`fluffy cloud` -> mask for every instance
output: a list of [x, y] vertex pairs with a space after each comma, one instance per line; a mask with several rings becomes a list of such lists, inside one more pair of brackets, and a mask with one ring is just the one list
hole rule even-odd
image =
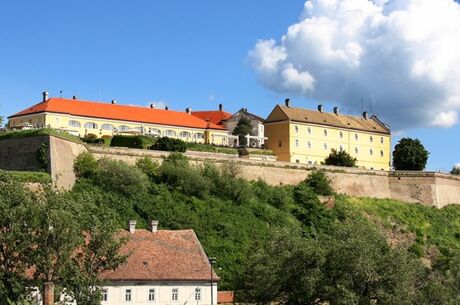
[[350, 111], [359, 109], [361, 99], [372, 103], [375, 112], [396, 130], [412, 127], [428, 126], [449, 127], [457, 123], [457, 112], [460, 108], [460, 5], [452, 0], [310, 0], [305, 2], [304, 9], [298, 22], [290, 26], [278, 42], [272, 39], [259, 41], [249, 53], [249, 60], [259, 79], [265, 86], [277, 92], [305, 96], [320, 101], [334, 101]]

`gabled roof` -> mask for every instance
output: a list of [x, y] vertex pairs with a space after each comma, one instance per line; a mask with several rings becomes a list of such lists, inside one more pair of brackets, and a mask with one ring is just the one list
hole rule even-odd
[[215, 111], [195, 111], [191, 114], [205, 121], [209, 121], [215, 124], [220, 125], [222, 124], [222, 121], [226, 120], [233, 115], [229, 113], [224, 111], [219, 110]]
[[287, 120], [305, 123], [310, 123], [320, 125], [324, 125], [341, 128], [358, 130], [379, 133], [386, 134], [390, 134], [390, 129], [384, 124], [374, 115], [367, 119], [362, 117], [331, 113], [299, 108], [288, 107], [283, 105], [277, 105], [270, 115], [268, 117], [265, 123], [276, 122]]
[[[119, 233], [123, 237], [128, 237], [128, 242], [119, 250], [123, 254], [131, 253], [126, 263], [114, 271], [104, 272], [101, 276], [102, 279], [111, 281], [126, 280], [151, 281], [164, 280], [193, 281], [210, 281], [211, 271], [211, 266], [205, 253], [198, 239], [193, 230], [160, 230], [156, 232], [152, 232], [147, 230], [136, 229], [134, 233], [124, 230]], [[213, 280], [219, 280], [218, 276], [213, 272]]]
[[38, 113], [48, 112], [49, 113], [60, 113], [93, 118], [107, 119], [125, 121], [173, 126], [178, 126], [196, 128], [206, 128], [224, 130], [222, 126], [209, 122], [184, 112], [158, 109], [146, 107], [104, 103], [100, 102], [88, 101], [60, 98], [50, 98], [45, 101], [32, 106], [9, 117], [11, 118]]
[[247, 109], [243, 108], [241, 108], [241, 109], [232, 115], [233, 116], [240, 115], [238, 114], [243, 114], [254, 119], [259, 121], [263, 123], [266, 120], [261, 117], [247, 111]]

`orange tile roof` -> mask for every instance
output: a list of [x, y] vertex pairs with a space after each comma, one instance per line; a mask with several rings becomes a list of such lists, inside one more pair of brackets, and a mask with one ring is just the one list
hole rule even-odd
[[[210, 281], [211, 271], [207, 256], [202, 248], [200, 243], [193, 230], [160, 230], [156, 232], [152, 232], [148, 230], [136, 229], [135, 233], [130, 233], [124, 229], [121, 233], [121, 236], [126, 236], [130, 239], [119, 251], [124, 254], [131, 253], [126, 263], [114, 271], [106, 272], [101, 275], [101, 279], [114, 281], [119, 280], [127, 280], [150, 281], [161, 280]], [[218, 276], [213, 272], [213, 277], [214, 281], [219, 281]]]
[[232, 291], [218, 291], [217, 302], [219, 304], [224, 303], [233, 303], [234, 299], [234, 292]]
[[182, 112], [170, 110], [154, 109], [146, 107], [104, 103], [100, 102], [88, 101], [60, 98], [50, 98], [50, 99], [32, 106], [9, 117], [10, 118], [37, 113], [45, 112], [70, 114], [76, 116], [80, 116], [92, 118], [108, 119], [126, 121], [174, 126], [178, 126], [196, 128], [206, 128], [223, 130], [224, 128], [211, 122], [209, 123], [204, 120], [192, 115]]
[[213, 123], [219, 125], [221, 125], [223, 120], [226, 120], [232, 116], [232, 114], [227, 112], [218, 110], [219, 111], [198, 111], [192, 112], [192, 116], [193, 115], [203, 120], [212, 122]]

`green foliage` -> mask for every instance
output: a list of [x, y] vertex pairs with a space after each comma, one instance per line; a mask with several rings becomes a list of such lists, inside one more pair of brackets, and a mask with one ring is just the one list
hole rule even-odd
[[150, 158], [146, 157], [142, 158], [141, 158], [136, 161], [136, 167], [139, 169], [150, 178], [155, 179], [158, 175], [159, 167], [157, 163]]
[[330, 185], [330, 181], [327, 177], [324, 171], [318, 170], [320, 171], [312, 171], [309, 175], [305, 181], [306, 185], [311, 188], [312, 188], [315, 193], [319, 195], [329, 196], [333, 194], [333, 191]]
[[135, 148], [144, 149], [149, 149], [156, 142], [156, 138], [146, 136], [136, 135], [131, 136], [121, 135], [116, 135], [111, 139], [110, 146], [121, 147]]
[[460, 166], [455, 165], [450, 172], [450, 174], [456, 175], [460, 175]]
[[96, 160], [91, 153], [87, 152], [84, 152], [79, 155], [78, 155], [74, 161], [73, 167], [75, 174], [77, 178], [88, 178], [95, 174], [95, 173], [98, 168], [98, 164]]
[[406, 138], [402, 138], [395, 147], [393, 154], [393, 164], [396, 170], [409, 170], [420, 171], [424, 170], [428, 159], [429, 153], [424, 147], [422, 143], [417, 139]]
[[51, 175], [49, 173], [43, 172], [18, 171], [8, 171], [8, 174], [16, 180], [20, 182], [33, 183], [49, 184], [52, 183]]
[[48, 145], [45, 143], [41, 143], [41, 144], [39, 148], [36, 153], [36, 156], [38, 164], [40, 171], [42, 171], [46, 172], [48, 169], [49, 162], [48, 161]]
[[178, 152], [185, 152], [187, 148], [187, 144], [183, 141], [179, 139], [177, 139], [166, 137], [162, 137], [157, 140], [157, 142], [151, 148], [151, 149], [167, 151]]
[[221, 153], [234, 155], [238, 155], [238, 150], [234, 148], [225, 147], [221, 147], [213, 145], [208, 144], [196, 143], [188, 142], [186, 143], [187, 147], [187, 151], [199, 151], [204, 152]]
[[49, 135], [68, 140], [77, 143], [82, 143], [82, 141], [77, 137], [64, 132], [53, 129], [47, 128], [42, 128], [44, 129], [28, 130], [12, 131], [8, 131], [0, 133], [0, 141], [4, 139], [8, 139], [25, 138], [38, 136]]
[[247, 134], [252, 135], [253, 131], [252, 133], [253, 127], [251, 121], [246, 115], [242, 115], [239, 119], [237, 124], [232, 133], [234, 135], [239, 136], [239, 141], [240, 145], [244, 146], [248, 145], [246, 137]]
[[330, 154], [326, 158], [324, 162], [326, 166], [327, 165], [340, 166], [347, 167], [355, 167], [357, 159], [353, 157], [347, 152], [344, 150], [340, 150], [332, 149]]

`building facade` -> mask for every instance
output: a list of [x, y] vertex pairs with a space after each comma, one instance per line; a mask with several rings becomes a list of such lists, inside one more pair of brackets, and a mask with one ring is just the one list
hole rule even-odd
[[13, 115], [8, 118], [10, 128], [21, 128], [33, 126], [38, 127], [48, 127], [64, 131], [77, 136], [83, 137], [91, 134], [100, 137], [104, 137], [122, 134], [138, 134], [162, 137], [163, 136], [181, 139], [187, 142], [203, 143], [228, 146], [229, 142], [229, 135], [226, 129], [211, 122], [203, 120], [193, 115], [189, 107], [183, 112], [164, 109], [156, 109], [152, 107], [147, 107], [120, 105], [115, 102], [107, 103], [60, 98], [49, 98], [45, 92], [42, 102]]
[[276, 153], [278, 161], [309, 164], [321, 164], [330, 153], [332, 149], [344, 150], [357, 159], [357, 166], [368, 169], [383, 170], [389, 170], [391, 162], [391, 135], [389, 127], [383, 123], [374, 115], [369, 117], [366, 112], [360, 117], [339, 114], [337, 106], [331, 114], [324, 111], [320, 104], [317, 111], [291, 107], [290, 101], [286, 100], [285, 105], [277, 105], [265, 121], [265, 134], [268, 138], [266, 147]]

